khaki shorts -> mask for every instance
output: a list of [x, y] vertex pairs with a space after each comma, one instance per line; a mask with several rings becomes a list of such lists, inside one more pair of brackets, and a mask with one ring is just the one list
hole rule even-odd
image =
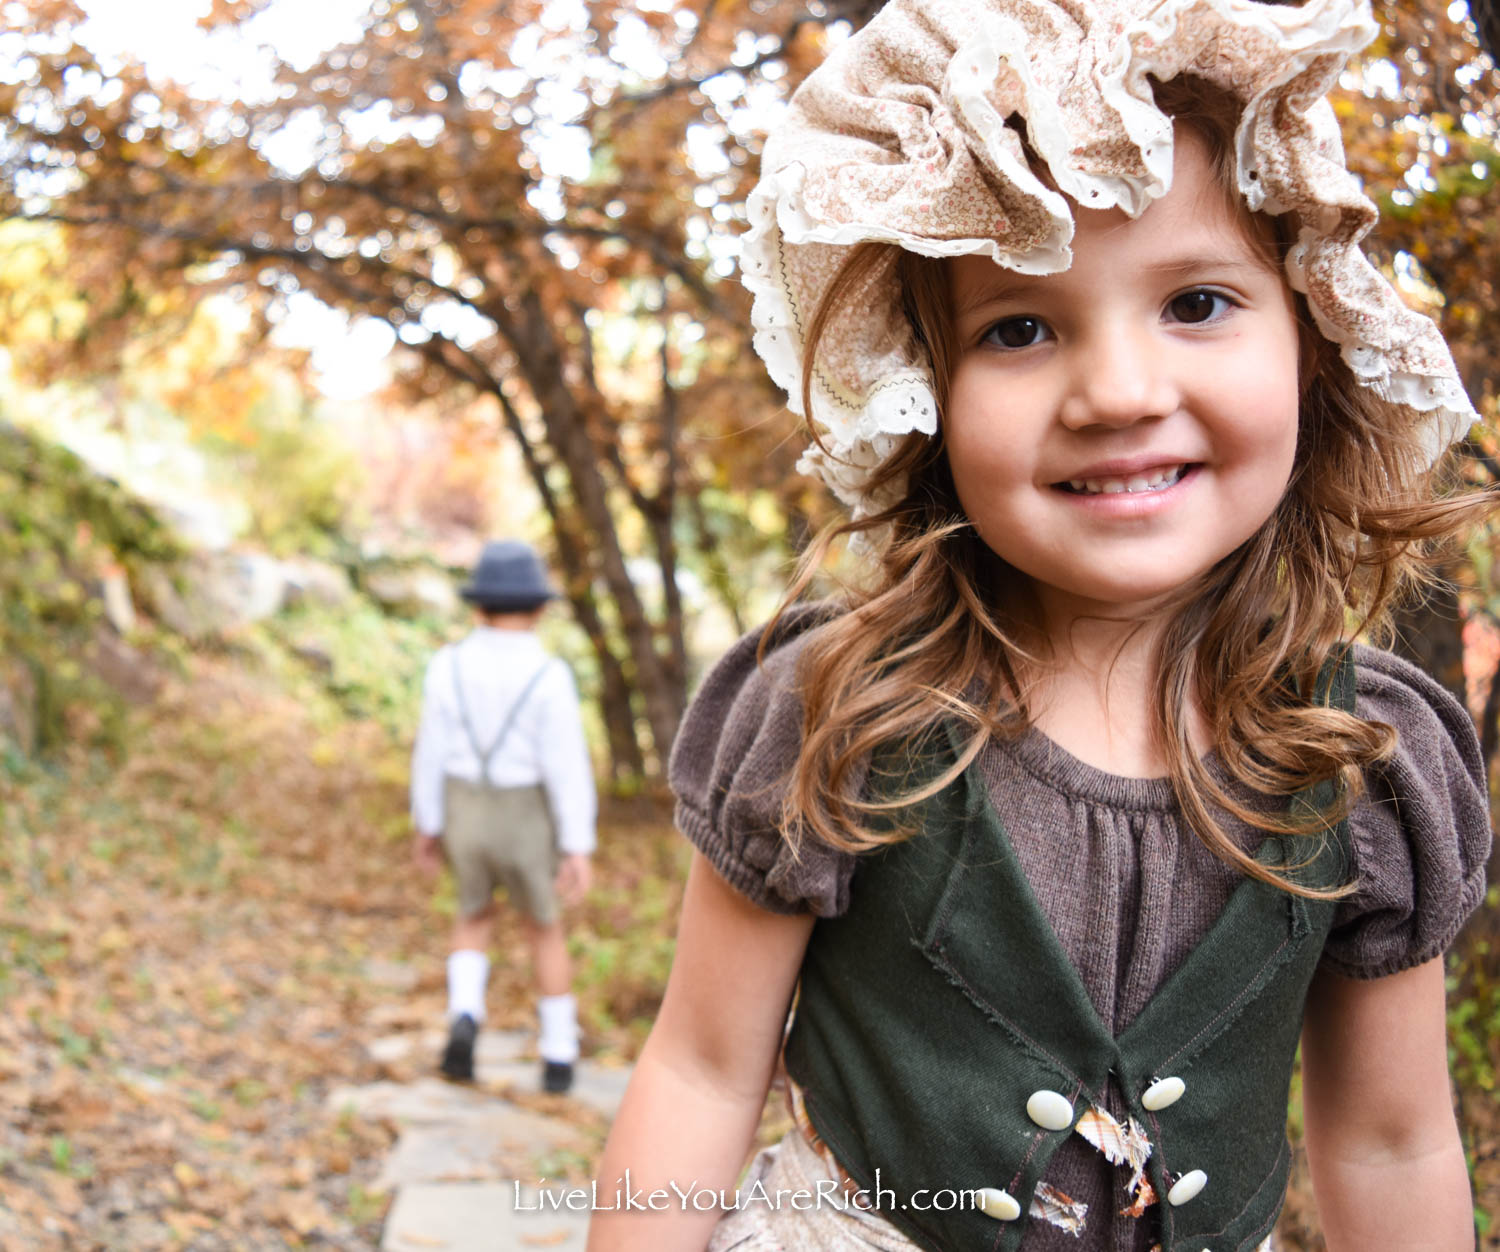
[[560, 916], [554, 886], [559, 861], [554, 828], [544, 789], [539, 785], [514, 788], [495, 788], [448, 775], [445, 781], [445, 850], [456, 879], [459, 918], [471, 918], [489, 907], [496, 887], [504, 887], [513, 906], [541, 925], [550, 924]]

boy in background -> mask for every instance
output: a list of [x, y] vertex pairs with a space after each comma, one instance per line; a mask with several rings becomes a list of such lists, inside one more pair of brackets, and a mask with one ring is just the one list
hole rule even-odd
[[461, 596], [476, 607], [477, 625], [463, 640], [439, 649], [425, 672], [422, 716], [411, 763], [411, 809], [416, 832], [414, 857], [424, 872], [434, 873], [445, 857], [455, 874], [458, 906], [447, 965], [449, 1038], [439, 1068], [453, 1081], [473, 1080], [475, 1039], [484, 1019], [495, 889], [501, 886], [522, 917], [532, 952], [537, 985], [543, 1089], [560, 1094], [570, 1089], [579, 1048], [575, 1001], [559, 904], [575, 904], [589, 888], [597, 803], [575, 684], [567, 664], [545, 652], [534, 631], [547, 602], [557, 595], [535, 550], [518, 541], [488, 542]]

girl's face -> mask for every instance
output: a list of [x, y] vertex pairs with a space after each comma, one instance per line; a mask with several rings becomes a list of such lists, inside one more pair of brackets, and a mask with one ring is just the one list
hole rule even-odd
[[1298, 431], [1298, 330], [1291, 292], [1246, 234], [1215, 178], [1204, 143], [1179, 127], [1172, 189], [1134, 221], [1119, 210], [1077, 210], [1071, 269], [1034, 278], [1005, 270], [982, 256], [948, 261], [957, 351], [944, 422], [945, 443], [960, 502], [979, 535], [994, 552], [1033, 581], [1047, 618], [1088, 613], [1136, 615], [1211, 567], [1249, 538], [1274, 511], [1290, 479]]

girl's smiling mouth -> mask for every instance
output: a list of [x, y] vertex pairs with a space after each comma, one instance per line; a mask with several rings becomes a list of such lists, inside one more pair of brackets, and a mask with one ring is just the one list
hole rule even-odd
[[1197, 464], [1190, 462], [1179, 462], [1129, 473], [1109, 474], [1091, 473], [1053, 484], [1056, 489], [1077, 494], [1091, 495], [1104, 494], [1135, 494], [1165, 490], [1183, 479]]

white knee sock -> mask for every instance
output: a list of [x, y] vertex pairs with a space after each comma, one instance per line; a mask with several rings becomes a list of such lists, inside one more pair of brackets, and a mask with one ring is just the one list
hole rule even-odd
[[539, 997], [538, 1006], [541, 1026], [538, 1052], [544, 1060], [566, 1063], [577, 1061], [579, 1052], [575, 997], [570, 994]]
[[450, 1021], [467, 1014], [480, 1023], [485, 1019], [485, 990], [489, 969], [489, 959], [485, 952], [473, 949], [458, 949], [450, 953], [447, 963], [447, 979], [449, 996], [448, 1015]]

